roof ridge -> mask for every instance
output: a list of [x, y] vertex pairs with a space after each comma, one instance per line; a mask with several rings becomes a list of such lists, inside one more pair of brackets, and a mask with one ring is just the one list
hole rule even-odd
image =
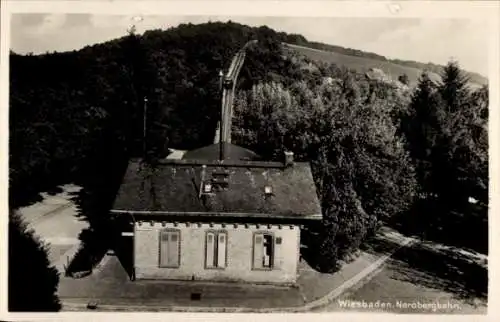
[[[231, 167], [239, 167], [262, 168], [276, 168], [278, 169], [293, 168], [293, 165], [287, 166], [284, 162], [270, 161], [257, 161], [235, 160], [208, 160], [186, 159], [163, 159], [158, 161], [158, 165], [183, 165], [200, 166], [204, 165], [208, 166]], [[309, 165], [309, 162], [294, 162], [294, 165]]]

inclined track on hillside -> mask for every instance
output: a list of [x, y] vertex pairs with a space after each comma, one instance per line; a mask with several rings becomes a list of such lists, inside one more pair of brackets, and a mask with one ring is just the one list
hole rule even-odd
[[219, 133], [219, 141], [224, 142], [231, 143], [231, 127], [233, 112], [233, 108], [237, 79], [246, 57], [246, 49], [252, 44], [258, 42], [255, 40], [251, 40], [244, 45], [235, 55], [232, 60], [231, 64], [223, 80], [222, 106], [221, 109], [221, 122], [219, 125], [220, 132]]

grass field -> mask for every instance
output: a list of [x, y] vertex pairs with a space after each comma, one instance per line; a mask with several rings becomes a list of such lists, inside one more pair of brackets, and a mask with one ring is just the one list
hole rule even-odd
[[[371, 68], [376, 68], [380, 69], [393, 80], [397, 80], [400, 75], [405, 74], [408, 76], [410, 82], [410, 86], [415, 86], [422, 72], [422, 69], [404, 66], [388, 61], [384, 61], [375, 59], [346, 55], [329, 51], [325, 51], [306, 47], [289, 44], [285, 44], [287, 47], [296, 51], [315, 61], [322, 61], [353, 69], [359, 72], [366, 72]], [[479, 80], [471, 80], [471, 87], [476, 87], [487, 83]], [[434, 73], [430, 73], [431, 80], [439, 80], [440, 76]]]

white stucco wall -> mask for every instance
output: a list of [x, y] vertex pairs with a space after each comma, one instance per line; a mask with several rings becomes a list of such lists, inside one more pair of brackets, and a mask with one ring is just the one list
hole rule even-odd
[[[187, 227], [185, 223], [180, 223], [176, 226], [171, 223], [163, 224], [146, 222], [141, 224], [134, 224], [134, 265], [137, 279], [166, 279], [189, 280], [200, 280], [223, 281], [241, 281], [263, 283], [295, 283], [297, 275], [297, 265], [299, 260], [300, 230], [298, 226], [284, 225], [280, 227], [276, 225], [269, 227], [265, 225], [249, 225], [246, 229], [245, 225], [240, 224], [236, 227], [232, 224], [228, 224], [224, 227], [220, 224], [215, 224], [211, 227], [207, 224], [202, 224], [200, 228], [197, 224], [191, 224]], [[274, 234], [275, 238], [282, 237], [282, 245], [275, 245], [275, 264], [272, 270], [253, 270], [253, 237], [255, 232], [270, 232]], [[207, 230], [225, 230], [227, 234], [227, 267], [223, 269], [205, 269], [205, 238]], [[159, 238], [161, 229], [176, 229], [180, 231], [181, 252], [179, 268], [159, 268]]]

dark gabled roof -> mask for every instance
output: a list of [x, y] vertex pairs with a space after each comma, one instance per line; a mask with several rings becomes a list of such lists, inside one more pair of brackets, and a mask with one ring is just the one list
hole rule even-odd
[[[220, 155], [220, 144], [216, 143], [208, 146], [186, 152], [182, 158], [182, 159], [195, 160], [215, 160], [219, 159]], [[233, 144], [224, 142], [225, 157], [224, 160], [257, 160], [261, 157], [255, 153], [255, 152]]]
[[[129, 164], [112, 210], [113, 213], [130, 213], [140, 215], [197, 216], [255, 218], [272, 218], [281, 220], [298, 219], [321, 219], [321, 210], [309, 163], [296, 163], [286, 168], [283, 163], [273, 162], [241, 161], [163, 160], [155, 166], [146, 166], [139, 160], [132, 160]], [[205, 178], [210, 179], [214, 171], [226, 171], [229, 175], [227, 189], [199, 197], [202, 174], [204, 168]], [[265, 195], [265, 186], [272, 187], [272, 195]]]

